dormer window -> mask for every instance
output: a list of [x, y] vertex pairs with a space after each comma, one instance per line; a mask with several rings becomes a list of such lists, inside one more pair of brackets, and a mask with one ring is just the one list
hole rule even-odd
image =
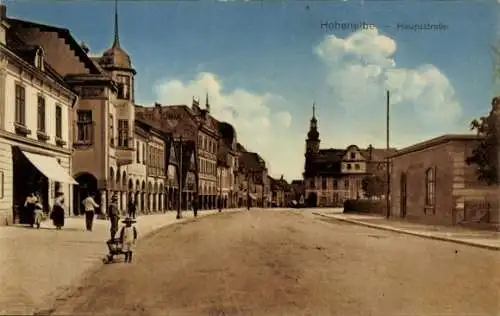
[[34, 63], [36, 68], [41, 69], [39, 70], [44, 71], [44, 53], [42, 48], [38, 48], [36, 51]]

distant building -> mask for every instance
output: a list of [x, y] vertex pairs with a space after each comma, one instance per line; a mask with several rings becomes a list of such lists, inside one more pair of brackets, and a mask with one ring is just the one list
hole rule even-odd
[[345, 149], [320, 149], [320, 141], [314, 104], [313, 107], [313, 115], [310, 121], [310, 129], [307, 136], [306, 143], [304, 179], [305, 187], [306, 202], [309, 206], [316, 207], [316, 206], [323, 207], [329, 206], [336, 207], [342, 206], [345, 200], [364, 198], [364, 193], [362, 187], [362, 181], [365, 176], [383, 172], [387, 166], [386, 157], [396, 152], [395, 148], [387, 150], [374, 148], [370, 145], [366, 150], [355, 145], [351, 145]]
[[302, 180], [292, 180], [291, 184], [290, 185], [290, 192], [291, 190], [290, 197], [291, 201], [295, 201], [302, 204], [305, 203], [305, 190], [304, 181]]
[[291, 201], [291, 188], [282, 175], [280, 179], [275, 179], [269, 176], [268, 177], [270, 183], [271, 193], [271, 207], [286, 207]]
[[265, 162], [260, 155], [254, 152], [249, 152], [240, 145], [239, 146], [239, 163], [241, 179], [240, 180], [244, 191], [241, 198], [245, 207], [249, 201], [251, 207], [267, 207], [270, 203], [270, 186], [267, 175], [267, 168]]
[[481, 137], [474, 135], [444, 135], [402, 149], [396, 154], [391, 157], [391, 216], [410, 219], [418, 219], [426, 222], [440, 224], [453, 224], [479, 222], [499, 223], [498, 203], [498, 188], [487, 187], [479, 182], [476, 175], [476, 166], [466, 164], [466, 158], [471, 155], [474, 148], [479, 144]]

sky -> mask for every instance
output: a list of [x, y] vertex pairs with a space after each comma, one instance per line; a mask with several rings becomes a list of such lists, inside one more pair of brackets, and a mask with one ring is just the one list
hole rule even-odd
[[[258, 152], [266, 161], [270, 176], [301, 180], [304, 167], [305, 142], [314, 101], [322, 148], [344, 148], [352, 144], [386, 148], [386, 91], [390, 90], [390, 146], [400, 148], [447, 133], [469, 133], [469, 122], [474, 118], [488, 113], [494, 91], [492, 45], [500, 40], [498, 24], [500, 4], [495, 1], [368, 1], [286, 1], [248, 2], [227, 0], [217, 1], [119, 1], [119, 32], [121, 45], [130, 55], [136, 71], [136, 103], [151, 107], [156, 101], [165, 104], [190, 104], [193, 97], [199, 98], [203, 106], [208, 92], [213, 117], [234, 124], [239, 142], [250, 151]], [[93, 54], [100, 54], [111, 45], [113, 37], [114, 1], [36, 1], [6, 0], [8, 16], [69, 28], [76, 40], [85, 42]]]

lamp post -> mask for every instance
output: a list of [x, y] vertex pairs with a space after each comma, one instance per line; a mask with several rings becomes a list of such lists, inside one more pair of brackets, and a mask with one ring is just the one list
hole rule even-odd
[[220, 169], [219, 176], [219, 195], [218, 212], [221, 212], [222, 210], [222, 169]]
[[251, 178], [250, 176], [250, 172], [248, 172], [247, 175], [247, 210], [250, 210], [250, 205], [251, 201], [250, 192], [251, 185], [250, 182]]
[[179, 192], [178, 197], [177, 214], [176, 219], [180, 219], [182, 218], [181, 209], [182, 198], [183, 184], [182, 178], [183, 172], [183, 153], [182, 138], [182, 134], [179, 138]]

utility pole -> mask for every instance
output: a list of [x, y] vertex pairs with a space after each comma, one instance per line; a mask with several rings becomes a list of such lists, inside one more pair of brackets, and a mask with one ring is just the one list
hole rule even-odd
[[182, 178], [183, 172], [183, 151], [182, 138], [182, 134], [179, 139], [179, 190], [178, 199], [179, 199], [177, 207], [177, 214], [176, 219], [180, 219], [182, 218], [181, 209], [182, 198], [183, 184]]
[[391, 214], [390, 207], [390, 165], [389, 150], [390, 122], [390, 93], [387, 89], [386, 96], [386, 151], [386, 174], [387, 178], [386, 191], [386, 204], [387, 208], [386, 213], [386, 218], [389, 219]]

